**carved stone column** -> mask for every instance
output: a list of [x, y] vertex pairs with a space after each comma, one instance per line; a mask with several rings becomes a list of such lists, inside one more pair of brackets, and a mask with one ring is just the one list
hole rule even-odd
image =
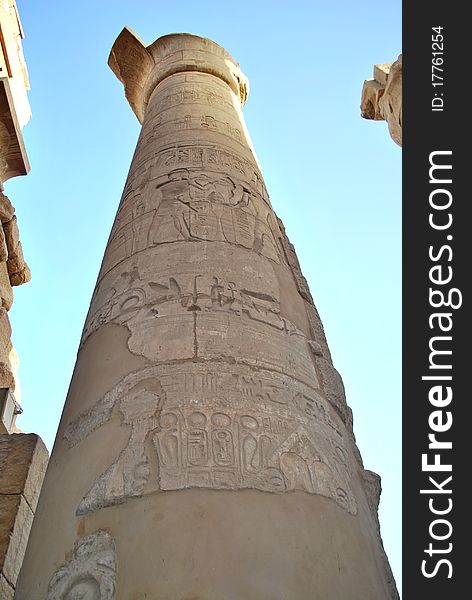
[[146, 47], [126, 28], [114, 44], [108, 64], [125, 85], [125, 95], [143, 126], [93, 296], [74, 373], [36, 515], [16, 598], [86, 598], [113, 599], [284, 599], [379, 600], [397, 596], [381, 543], [377, 518], [379, 478], [363, 468], [352, 432], [351, 412], [346, 405], [342, 382], [333, 366], [321, 324], [293, 248], [272, 209], [240, 109], [249, 94], [247, 80], [232, 57], [213, 41], [186, 34], [165, 36]]

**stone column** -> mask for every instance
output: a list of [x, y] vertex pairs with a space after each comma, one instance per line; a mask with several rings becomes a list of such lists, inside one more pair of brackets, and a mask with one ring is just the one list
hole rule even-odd
[[248, 95], [248, 82], [231, 55], [212, 41], [188, 34], [163, 36], [147, 48], [126, 28], [114, 44], [108, 64], [124, 84], [126, 97], [143, 126], [93, 296], [74, 373], [33, 526], [16, 598], [151, 600], [195, 599], [378, 600], [397, 597], [381, 543], [377, 517], [379, 478], [363, 468], [353, 435], [351, 413], [345, 402], [342, 381], [333, 366], [321, 324], [293, 248], [272, 209], [240, 109]]

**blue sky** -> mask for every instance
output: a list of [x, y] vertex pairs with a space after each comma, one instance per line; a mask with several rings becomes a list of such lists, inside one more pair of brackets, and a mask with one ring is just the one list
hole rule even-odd
[[251, 91], [244, 112], [274, 207], [295, 246], [326, 331], [334, 362], [344, 379], [348, 402], [353, 409], [355, 433], [366, 467], [381, 474], [383, 488], [380, 511], [383, 540], [400, 588], [401, 580], [401, 151], [390, 138], [385, 123], [364, 121], [358, 107], [363, 80], [371, 76], [373, 64], [395, 60], [401, 49], [401, 2], [364, 0], [239, 2], [193, 1], [110, 0], [74, 2], [17, 0], [25, 32], [24, 49], [30, 76], [33, 117], [23, 132], [32, 169], [30, 175], [6, 182], [5, 191], [16, 207], [24, 252], [33, 274], [31, 283], [15, 289], [15, 302], [10, 313], [14, 342], [20, 355], [24, 413], [18, 421], [22, 430], [38, 432], [51, 449], [72, 372], [81, 332], [101, 260], [139, 132], [139, 124], [125, 101], [122, 86], [106, 65], [110, 47], [125, 24], [132, 28], [147, 44], [165, 33], [188, 32], [211, 38], [225, 47], [239, 62], [250, 81]]

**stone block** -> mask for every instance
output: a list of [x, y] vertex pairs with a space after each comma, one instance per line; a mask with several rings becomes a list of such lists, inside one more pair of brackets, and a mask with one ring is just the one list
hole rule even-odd
[[392, 64], [390, 61], [390, 63], [376, 64], [373, 71], [374, 79], [385, 87], [389, 76], [390, 68]]
[[13, 598], [13, 588], [16, 584], [24, 556], [34, 514], [48, 459], [48, 453], [41, 439], [35, 434], [13, 434], [9, 435], [0, 435], [0, 589], [0, 599]]
[[7, 495], [22, 494], [33, 511], [35, 510], [42, 482], [48, 461], [48, 452], [40, 437], [35, 434], [0, 435], [0, 462], [2, 466], [0, 472], [0, 495]]
[[383, 120], [383, 117], [380, 112], [379, 102], [384, 92], [384, 86], [374, 79], [369, 79], [364, 82], [362, 91], [361, 104], [361, 116], [366, 119], [377, 120]]
[[22, 495], [0, 495], [0, 567], [6, 579], [13, 585], [15, 585], [20, 571], [28, 540], [33, 518], [33, 512]]
[[2, 572], [8, 551], [11, 535], [13, 529], [17, 511], [21, 497], [20, 495], [2, 495], [0, 497], [0, 569]]
[[364, 82], [361, 99], [361, 117], [373, 120], [385, 120], [388, 122], [389, 132], [392, 138], [398, 145], [402, 146], [402, 55], [400, 54], [397, 60], [392, 63], [378, 64], [374, 66], [374, 77]]

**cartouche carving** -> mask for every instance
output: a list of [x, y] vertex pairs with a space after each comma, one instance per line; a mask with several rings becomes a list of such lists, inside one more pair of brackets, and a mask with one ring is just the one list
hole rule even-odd
[[101, 474], [79, 504], [77, 514], [85, 514], [160, 490], [174, 490], [195, 487], [219, 489], [237, 489], [252, 488], [267, 492], [284, 492], [299, 490], [331, 498], [351, 514], [356, 514], [357, 506], [350, 484], [351, 473], [349, 452], [343, 433], [343, 426], [327, 403], [319, 394], [287, 376], [277, 376], [267, 373], [249, 376], [240, 368], [227, 366], [222, 368], [200, 365], [176, 366], [149, 367], [128, 375], [91, 409], [81, 414], [68, 425], [63, 436], [70, 447], [74, 447], [103, 425], [116, 413], [130, 432], [126, 446], [105, 472]]

